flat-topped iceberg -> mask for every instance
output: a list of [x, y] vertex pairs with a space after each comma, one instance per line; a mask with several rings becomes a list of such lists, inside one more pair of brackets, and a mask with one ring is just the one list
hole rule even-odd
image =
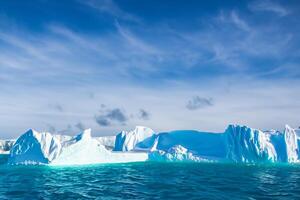
[[300, 155], [299, 147], [300, 143], [299, 135], [299, 131], [291, 128], [287, 124], [283, 132], [275, 131], [262, 131], [245, 126], [235, 125], [229, 125], [223, 133], [219, 133], [203, 132], [191, 130], [181, 130], [166, 132], [156, 133], [151, 129], [146, 127], [138, 126], [132, 131], [123, 131], [114, 137], [106, 137], [100, 138], [92, 137], [90, 129], [85, 130], [81, 133], [73, 137], [56, 135], [45, 132], [40, 133], [31, 129], [19, 137], [11, 148], [8, 163], [11, 164], [35, 164], [58, 165], [75, 165], [105, 163], [139, 162], [146, 161], [187, 162], [233, 162], [256, 163], [275, 162], [298, 163]]

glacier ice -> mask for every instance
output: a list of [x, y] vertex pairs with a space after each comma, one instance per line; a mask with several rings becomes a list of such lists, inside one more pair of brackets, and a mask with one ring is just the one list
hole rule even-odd
[[136, 126], [136, 128], [132, 131], [126, 132], [128, 131], [123, 131], [116, 136], [114, 151], [122, 151], [141, 150], [149, 150], [149, 144], [152, 144], [155, 138], [155, 134], [153, 130], [149, 128], [141, 126]]
[[17, 140], [10, 151], [9, 163], [16, 163], [14, 164], [23, 163], [27, 164], [31, 163], [42, 164], [46, 164], [50, 163], [54, 159], [55, 159], [60, 152], [61, 148], [61, 144], [58, 139], [49, 133], [45, 132], [40, 133], [34, 130], [30, 129], [30, 130], [17, 139]]
[[148, 154], [140, 152], [125, 152], [127, 153], [112, 152], [106, 149], [99, 139], [91, 137], [91, 131], [89, 128], [76, 136], [72, 137], [63, 137], [45, 132], [40, 133], [31, 129], [17, 139], [10, 152], [8, 163], [13, 165], [24, 164], [38, 164], [61, 165], [79, 165], [86, 164], [109, 163], [136, 162], [144, 161], [148, 159]]
[[69, 136], [54, 135], [50, 133], [44, 132], [40, 133], [32, 129], [20, 136], [17, 140], [10, 143], [11, 147], [8, 162], [10, 164], [36, 164], [59, 165], [77, 165], [86, 164], [111, 163], [153, 161], [180, 162], [230, 162], [259, 163], [274, 162], [298, 163], [300, 155], [299, 149], [300, 141], [300, 131], [292, 128], [286, 125], [284, 131], [281, 132], [273, 130], [269, 131], [263, 131], [245, 126], [235, 125], [229, 125], [223, 133], [204, 132], [192, 130], [178, 130], [167, 132], [156, 133], [152, 129], [138, 125], [133, 131], [123, 131], [116, 136], [106, 137], [92, 137], [90, 129], [85, 130], [81, 133], [73, 137]]
[[91, 130], [87, 129], [77, 136], [68, 141], [65, 141], [62, 145], [61, 153], [58, 156], [58, 157], [51, 162], [51, 165], [80, 165], [87, 164], [110, 163], [134, 162], [136, 162], [148, 160], [148, 156], [146, 153], [132, 152], [120, 153], [116, 152], [112, 152], [108, 150], [96, 139], [91, 137]]
[[[149, 159], [156, 160], [166, 159], [166, 161], [174, 160], [193, 160], [197, 161], [202, 160], [229, 162], [243, 162], [247, 163], [268, 162], [280, 162], [295, 163], [299, 162], [299, 158], [300, 154], [299, 149], [299, 131], [293, 129], [287, 125], [286, 126], [284, 132], [274, 131], [263, 131], [245, 126], [235, 125], [229, 125], [224, 133], [201, 132], [192, 130], [187, 130], [173, 131], [153, 134], [151, 137], [149, 134], [145, 140], [148, 142], [141, 141], [135, 146], [131, 146], [131, 149], [134, 149], [141, 144], [143, 144], [143, 149], [147, 149], [149, 152]], [[122, 141], [127, 140], [128, 143], [135, 143], [130, 141], [137, 141], [135, 137], [139, 137], [138, 134], [127, 134], [131, 137], [127, 137], [127, 135], [122, 132]], [[123, 151], [128, 151], [118, 144], [123, 144], [118, 141], [121, 137], [116, 137], [116, 144], [115, 149], [120, 149]], [[175, 149], [182, 148], [187, 149], [186, 153], [177, 154], [178, 151], [171, 151]], [[191, 153], [193, 157], [188, 157]], [[181, 156], [185, 154], [185, 158]]]
[[270, 135], [263, 132], [259, 130], [254, 129], [244, 126], [239, 126], [229, 125], [224, 134], [224, 139], [226, 155], [226, 158], [238, 162], [251, 162], [249, 163], [256, 162], [272, 162], [277, 161], [277, 154], [275, 149], [270, 140]]

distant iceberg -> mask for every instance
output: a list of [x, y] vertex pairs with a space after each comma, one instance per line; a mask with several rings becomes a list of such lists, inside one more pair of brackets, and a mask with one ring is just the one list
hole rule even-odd
[[0, 140], [0, 154], [9, 154], [10, 152], [10, 150], [15, 142], [15, 140]]
[[75, 165], [107, 163], [142, 162], [149, 161], [172, 162], [226, 162], [259, 163], [271, 163], [275, 162], [292, 163], [298, 163], [300, 154], [299, 149], [300, 142], [298, 130], [293, 129], [287, 125], [283, 132], [275, 131], [262, 131], [245, 126], [235, 125], [229, 125], [224, 133], [219, 133], [203, 132], [191, 130], [180, 130], [167, 132], [155, 133], [152, 129], [138, 125], [133, 131], [123, 131], [116, 136], [104, 137], [92, 137], [90, 128], [86, 130], [74, 137], [68, 136], [55, 135], [45, 132], [40, 133], [31, 129], [19, 137], [10, 149], [8, 163], [13, 165], [22, 164], [66, 165]]

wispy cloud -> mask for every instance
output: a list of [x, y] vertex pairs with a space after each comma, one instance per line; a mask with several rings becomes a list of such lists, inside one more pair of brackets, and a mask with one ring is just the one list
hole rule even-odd
[[140, 39], [129, 31], [129, 30], [121, 26], [117, 20], [115, 23], [115, 24], [120, 35], [125, 39], [127, 43], [133, 47], [132, 49], [135, 49], [135, 52], [139, 54], [140, 53], [142, 53], [152, 55], [157, 55], [161, 54], [160, 50], [156, 49], [156, 48]]
[[242, 19], [240, 17], [235, 11], [232, 11], [230, 15], [232, 21], [235, 25], [241, 29], [246, 31], [250, 31], [251, 29], [247, 23], [248, 22], [246, 22]]
[[250, 11], [251, 10], [257, 12], [271, 12], [276, 14], [282, 17], [287, 15], [290, 14], [290, 10], [289, 10], [283, 6], [274, 1], [268, 0], [256, 0], [249, 4]]
[[103, 13], [106, 13], [118, 19], [126, 20], [135, 22], [139, 22], [141, 21], [140, 18], [129, 13], [120, 8], [113, 0], [80, 0], [80, 2], [93, 8]]
[[[224, 128], [227, 122], [240, 122], [263, 126], [263, 121], [267, 124], [269, 117], [276, 115], [276, 111], [267, 110], [265, 115], [262, 111], [258, 119], [248, 108], [261, 108], [267, 105], [297, 105], [300, 71], [299, 64], [299, 41], [297, 13], [291, 13], [288, 6], [271, 1], [256, 1], [249, 4], [243, 2], [244, 7], [225, 7], [206, 14], [195, 13], [195, 17], [182, 17], [180, 23], [169, 18], [163, 13], [145, 20], [146, 15], [139, 16], [123, 9], [116, 1], [79, 1], [86, 5], [75, 11], [84, 10], [83, 16], [87, 15], [101, 25], [101, 30], [93, 29], [93, 24], [74, 24], [63, 18], [48, 19], [34, 28], [25, 24], [11, 23], [1, 27], [0, 34], [0, 121], [4, 122], [1, 130], [9, 133], [16, 129], [14, 124], [18, 124], [18, 131], [30, 127], [45, 129], [51, 124], [56, 132], [61, 130], [77, 131], [83, 127], [91, 127], [96, 130], [96, 134], [113, 133], [117, 129], [130, 128], [137, 124], [147, 124], [155, 129], [184, 128]], [[281, 112], [294, 123], [298, 118], [291, 114], [291, 107]], [[190, 115], [190, 109], [200, 109], [205, 114], [205, 118]], [[100, 101], [109, 106], [100, 107], [104, 112], [95, 113]], [[51, 102], [59, 102], [60, 107], [52, 108], [46, 107]], [[275, 121], [279, 124], [284, 120], [280, 115]], [[188, 103], [186, 98], [195, 96]], [[234, 109], [235, 105], [243, 110]], [[68, 130], [68, 124], [73, 129]], [[211, 101], [210, 97], [218, 102]], [[229, 118], [226, 113], [232, 114]]]

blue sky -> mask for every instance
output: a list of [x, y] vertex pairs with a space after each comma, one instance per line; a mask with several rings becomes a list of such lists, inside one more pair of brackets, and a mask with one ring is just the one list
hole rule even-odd
[[84, 128], [93, 128], [93, 135], [103, 135], [114, 134], [124, 129], [132, 129], [136, 125], [146, 125], [157, 131], [164, 131], [174, 129], [195, 129], [222, 132], [229, 123], [239, 123], [262, 129], [282, 129], [286, 123], [297, 128], [300, 124], [299, 116], [300, 110], [300, 51], [299, 47], [300, 43], [300, 4], [297, 0], [291, 1], [203, 1], [113, 0], [72, 0], [59, 1], [37, 0], [26, 1], [2, 0], [0, 4], [0, 135], [4, 138], [15, 137], [30, 128], [68, 134], [74, 134]]

